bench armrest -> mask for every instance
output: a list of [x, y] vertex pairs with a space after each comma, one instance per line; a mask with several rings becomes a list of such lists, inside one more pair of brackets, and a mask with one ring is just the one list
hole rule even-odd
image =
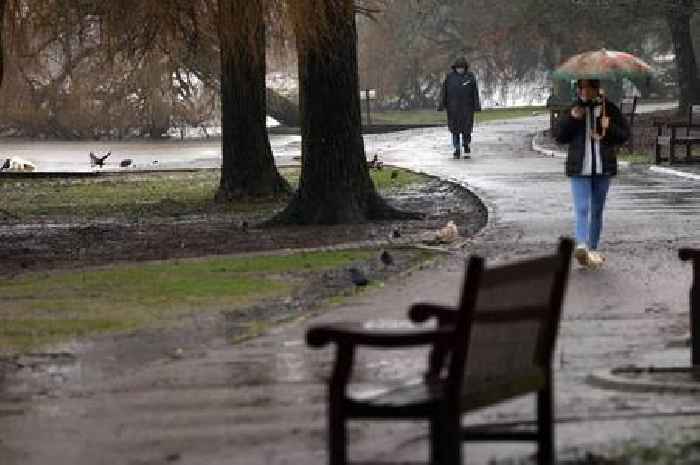
[[687, 261], [691, 260], [695, 261], [700, 262], [700, 249], [684, 248], [679, 249], [679, 258], [683, 261]]
[[421, 329], [411, 330], [397, 330], [393, 331], [381, 330], [368, 330], [363, 328], [361, 324], [355, 323], [337, 323], [312, 327], [307, 331], [306, 341], [309, 346], [317, 348], [323, 347], [331, 343], [346, 346], [365, 346], [379, 348], [394, 348], [418, 346], [433, 345], [446, 342], [452, 334], [452, 328], [444, 328], [425, 330]]
[[427, 303], [415, 303], [410, 308], [408, 314], [411, 321], [418, 323], [422, 323], [432, 318], [438, 319], [438, 326], [451, 325], [456, 322], [458, 314], [457, 308], [451, 306]]

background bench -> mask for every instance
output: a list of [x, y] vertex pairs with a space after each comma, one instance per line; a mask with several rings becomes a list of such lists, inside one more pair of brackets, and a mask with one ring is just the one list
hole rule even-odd
[[[657, 134], [655, 148], [655, 163], [659, 164], [663, 161], [667, 160], [671, 164], [680, 162], [691, 163], [700, 161], [700, 157], [693, 155], [693, 146], [700, 146], [700, 105], [690, 105], [688, 112], [688, 117], [686, 121], [654, 121], [654, 125], [657, 129]], [[676, 148], [679, 146], [686, 146], [686, 153], [683, 159], [676, 158]], [[662, 147], [668, 147], [668, 158], [663, 157], [662, 151]]]

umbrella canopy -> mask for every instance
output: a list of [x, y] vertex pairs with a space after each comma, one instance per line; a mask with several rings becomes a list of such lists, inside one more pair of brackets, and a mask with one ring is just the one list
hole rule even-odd
[[636, 56], [625, 52], [602, 50], [586, 52], [572, 56], [555, 70], [552, 77], [556, 79], [574, 80], [583, 79], [614, 80], [625, 78], [636, 80], [650, 77], [652, 73], [652, 67]]

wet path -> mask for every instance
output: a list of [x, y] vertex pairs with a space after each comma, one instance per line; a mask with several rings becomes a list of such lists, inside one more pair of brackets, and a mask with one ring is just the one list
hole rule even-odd
[[[159, 464], [163, 463], [260, 465], [325, 463], [323, 382], [328, 373], [332, 351], [309, 351], [302, 342], [306, 322], [282, 326], [262, 337], [231, 348], [220, 342], [178, 358], [163, 360], [113, 379], [88, 380], [81, 389], [60, 389], [30, 404], [10, 399], [0, 400], [0, 462], [4, 464]], [[611, 189], [603, 245], [610, 262], [597, 274], [576, 269], [572, 275], [557, 358], [557, 403], [559, 452], [564, 455], [568, 446], [594, 446], [634, 437], [644, 442], [680, 434], [700, 423], [700, 417], [687, 415], [697, 409], [694, 397], [608, 391], [589, 386], [585, 379], [594, 368], [650, 363], [662, 356], [674, 363], [685, 363], [682, 353], [665, 347], [685, 334], [690, 270], [676, 259], [677, 247], [700, 244], [700, 201], [697, 181], [626, 169]], [[572, 226], [569, 193], [562, 160], [542, 157], [529, 150], [529, 134], [546, 123], [541, 118], [483, 125], [476, 130], [473, 160], [451, 160], [448, 133], [442, 128], [367, 138], [368, 151], [381, 150], [385, 161], [464, 183], [482, 196], [492, 212], [489, 226], [469, 243], [464, 253], [479, 252], [496, 261], [550, 251], [559, 235], [570, 234]], [[456, 302], [462, 267], [461, 256], [452, 256], [435, 269], [423, 270], [357, 297], [312, 322], [341, 320], [370, 321], [379, 326], [402, 318], [411, 301]], [[427, 457], [425, 425], [355, 423], [351, 429], [351, 458], [423, 460]], [[354, 378], [358, 393], [368, 393], [419, 373], [423, 360], [420, 353], [367, 352], [360, 355]], [[471, 445], [465, 449], [469, 464], [487, 463], [490, 457], [524, 456], [533, 450], [527, 446]], [[472, 416], [470, 420], [522, 421], [531, 417], [532, 399], [524, 399]]]

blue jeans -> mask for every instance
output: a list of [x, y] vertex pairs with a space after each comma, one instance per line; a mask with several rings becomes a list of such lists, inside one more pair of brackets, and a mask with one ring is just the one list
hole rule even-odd
[[583, 243], [593, 250], [597, 249], [599, 243], [602, 227], [604, 206], [609, 188], [610, 180], [609, 176], [571, 176], [571, 185], [574, 203], [575, 217], [575, 234], [577, 243]]
[[[453, 133], [452, 134], [452, 141], [455, 152], [460, 150], [460, 132], [455, 132]], [[469, 145], [471, 141], [471, 134], [466, 133], [462, 133], [461, 136], [462, 135], [463, 144], [465, 147]]]

